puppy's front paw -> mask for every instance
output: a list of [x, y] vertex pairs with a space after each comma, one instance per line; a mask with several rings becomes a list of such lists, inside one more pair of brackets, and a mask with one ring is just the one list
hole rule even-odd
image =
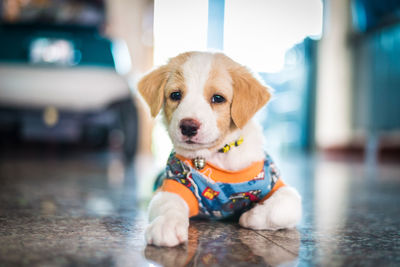
[[145, 235], [146, 240], [147, 244], [152, 244], [158, 246], [163, 246], [172, 247], [184, 242], [188, 241], [188, 230], [189, 224], [188, 219], [184, 219], [173, 215], [160, 215], [153, 220], [146, 230]]
[[302, 212], [301, 202], [301, 198], [295, 189], [285, 186], [277, 191], [268, 199], [264, 203], [256, 205], [254, 208], [242, 214], [239, 220], [240, 225], [246, 228], [261, 230], [275, 230], [288, 228], [292, 228], [300, 221]]

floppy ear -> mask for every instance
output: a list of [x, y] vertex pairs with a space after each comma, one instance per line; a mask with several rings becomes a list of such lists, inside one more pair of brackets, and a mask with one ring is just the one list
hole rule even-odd
[[162, 106], [164, 95], [164, 90], [168, 77], [168, 70], [167, 66], [162, 66], [146, 75], [139, 81], [138, 85], [138, 89], [140, 93], [149, 106], [150, 107], [151, 115], [154, 117], [156, 117], [160, 110]]
[[255, 114], [258, 110], [264, 106], [270, 98], [270, 94], [267, 87], [263, 85], [243, 66], [240, 66], [230, 71], [233, 83], [233, 98], [231, 108], [231, 116], [234, 123], [238, 128], [242, 128]]

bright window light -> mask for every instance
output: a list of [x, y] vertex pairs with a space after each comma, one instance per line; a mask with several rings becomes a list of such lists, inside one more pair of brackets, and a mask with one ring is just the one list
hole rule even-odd
[[241, 63], [249, 66], [254, 70], [260, 72], [278, 72], [284, 67], [286, 51], [298, 43], [302, 42], [304, 38], [308, 36], [316, 38], [320, 38], [322, 31], [322, 19], [323, 13], [321, 0], [253, 0], [249, 1], [243, 0], [230, 0], [225, 2], [224, 50], [226, 54]]
[[[208, 8], [208, 0], [155, 0], [154, 5], [154, 66], [165, 64], [168, 59], [175, 56], [180, 53], [190, 51], [205, 51], [207, 47]], [[160, 120], [157, 120], [153, 133], [153, 145], [152, 149], [154, 153], [157, 166], [163, 166], [165, 163], [172, 148], [172, 144], [169, 140], [168, 135]]]
[[165, 63], [167, 59], [175, 56], [180, 53], [188, 51], [205, 51], [207, 47], [207, 40], [208, 0], [155, 0], [154, 21], [154, 64], [157, 66]]
[[115, 67], [117, 72], [121, 75], [124, 75], [128, 73], [131, 69], [131, 63], [129, 51], [127, 46], [124, 40], [118, 39], [114, 39], [112, 43], [112, 52], [115, 63]]

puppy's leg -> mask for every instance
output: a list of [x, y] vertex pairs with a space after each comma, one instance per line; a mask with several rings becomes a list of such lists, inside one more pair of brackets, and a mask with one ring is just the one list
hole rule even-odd
[[289, 228], [293, 228], [300, 220], [302, 211], [301, 202], [301, 198], [297, 191], [293, 188], [288, 186], [284, 186], [275, 192], [272, 196], [262, 203], [257, 205], [250, 210], [242, 214], [239, 220], [239, 224], [245, 228], [271, 230], [275, 230]]
[[158, 192], [151, 201], [149, 207], [149, 221], [150, 223], [146, 230], [145, 235], [147, 244], [152, 244], [158, 246], [166, 246], [170, 247], [175, 246], [188, 240], [189, 214], [189, 210], [187, 204], [181, 197], [176, 194], [167, 192]]

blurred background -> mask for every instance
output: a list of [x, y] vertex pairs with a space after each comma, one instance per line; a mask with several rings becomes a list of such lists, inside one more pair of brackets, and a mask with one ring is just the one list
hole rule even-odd
[[329, 156], [347, 156], [371, 162], [399, 159], [400, 145], [400, 2], [395, 0], [268, 0], [171, 0], [167, 1], [159, 0], [2, 0], [0, 6], [0, 145], [4, 154], [11, 148], [46, 149], [50, 147], [80, 147], [116, 151], [124, 155], [125, 159], [132, 160], [135, 154], [153, 156], [157, 165], [162, 167], [171, 148], [168, 138], [158, 120], [154, 121], [149, 117], [147, 108], [137, 96], [136, 83], [143, 74], [181, 52], [193, 50], [221, 51], [257, 72], [275, 90], [273, 100], [257, 116], [265, 131], [266, 148], [280, 153], [307, 152], [322, 152]]
[[[0, 0], [0, 266], [156, 266], [153, 262], [188, 262], [187, 255], [197, 255], [189, 266], [201, 266], [222, 260], [221, 266], [241, 265], [241, 256], [246, 264], [274, 266], [275, 259], [297, 258], [299, 266], [399, 266], [400, 200], [400, 0]], [[263, 127], [266, 148], [281, 169], [285, 182], [295, 187], [303, 197], [303, 218], [292, 238], [280, 231], [265, 238], [252, 230], [242, 243], [234, 225], [223, 223], [209, 229], [208, 223], [192, 224], [190, 236], [200, 245], [183, 250], [145, 248], [144, 231], [147, 224], [146, 210], [156, 176], [163, 167], [172, 147], [160, 118], [153, 119], [137, 92], [136, 83], [145, 73], [180, 53], [192, 50], [221, 51], [256, 72], [274, 91], [273, 100], [255, 116]]]

